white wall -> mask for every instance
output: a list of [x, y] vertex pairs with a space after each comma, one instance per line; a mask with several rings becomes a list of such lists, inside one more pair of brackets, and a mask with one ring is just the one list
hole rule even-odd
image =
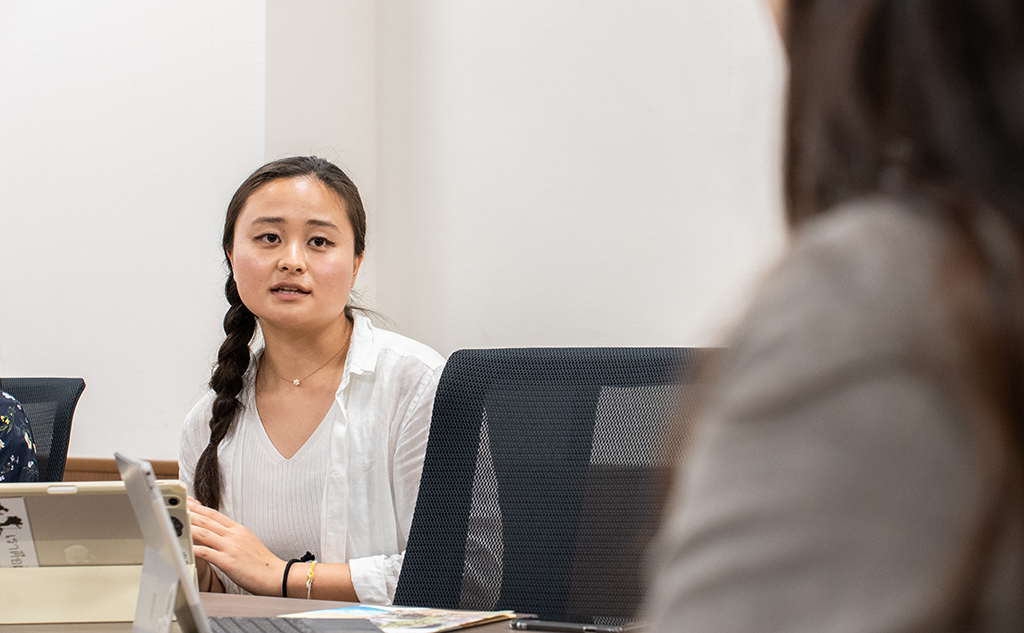
[[0, 299], [0, 375], [63, 375], [84, 377], [88, 385], [75, 415], [70, 454], [110, 458], [115, 449], [157, 459], [176, 459], [178, 429], [191, 404], [203, 391], [221, 334], [223, 272], [219, 244], [223, 210], [234, 188], [264, 157], [264, 8], [261, 2], [188, 0], [168, 4], [122, 0], [58, 1], [0, 0], [0, 257], [4, 279]]
[[608, 0], [427, 0], [378, 3], [378, 205], [369, 222], [380, 231], [378, 305], [404, 332], [447, 352], [473, 346], [707, 345], [749, 279], [778, 246], [782, 238], [778, 166], [783, 66], [776, 36], [761, 0], [644, 1]]
[[[356, 182], [372, 223], [376, 207], [377, 135], [376, 0], [267, 0], [266, 161], [293, 155], [317, 155], [329, 159], [339, 166]], [[364, 305], [372, 305], [376, 297], [377, 227], [371, 226], [368, 232], [368, 244], [356, 289]]]
[[703, 345], [713, 343], [752, 279], [783, 241], [777, 179], [782, 59], [761, 0], [559, 0], [226, 0], [165, 3], [101, 0], [0, 0], [0, 226], [5, 284], [0, 306], [0, 375], [79, 375], [89, 382], [74, 422], [71, 455], [108, 457], [118, 449], [157, 459], [174, 459], [180, 420], [203, 391], [221, 335], [223, 269], [219, 244], [223, 210], [234, 188], [262, 161], [294, 153], [315, 153], [337, 161], [360, 185], [369, 215], [368, 261], [360, 275], [364, 302], [390, 318], [395, 328], [446, 353], [463, 347], [541, 345]]

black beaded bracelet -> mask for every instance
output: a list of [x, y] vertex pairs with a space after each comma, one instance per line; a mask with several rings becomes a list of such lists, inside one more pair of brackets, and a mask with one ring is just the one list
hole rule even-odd
[[303, 557], [290, 559], [286, 564], [284, 571], [282, 583], [282, 597], [287, 598], [287, 585], [290, 568], [294, 563], [301, 562], [308, 562], [314, 560], [315, 558], [311, 552], [307, 551]]

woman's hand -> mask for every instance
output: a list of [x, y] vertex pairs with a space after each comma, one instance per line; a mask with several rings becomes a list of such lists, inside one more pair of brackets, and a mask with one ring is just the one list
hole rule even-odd
[[191, 526], [198, 573], [201, 587], [213, 587], [220, 584], [209, 564], [215, 565], [244, 590], [257, 595], [279, 596], [285, 563], [268, 550], [251, 531], [219, 512], [206, 507], [189, 496], [188, 505], [191, 516]]

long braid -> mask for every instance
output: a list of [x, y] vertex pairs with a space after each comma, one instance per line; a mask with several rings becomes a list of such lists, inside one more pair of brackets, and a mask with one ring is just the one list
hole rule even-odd
[[229, 276], [225, 286], [225, 295], [230, 305], [224, 319], [224, 329], [226, 337], [219, 350], [217, 365], [209, 384], [216, 394], [212, 410], [212, 417], [209, 424], [211, 432], [210, 441], [197, 462], [194, 483], [194, 491], [197, 499], [205, 506], [216, 509], [220, 509], [221, 491], [218, 454], [218, 446], [235, 422], [242, 405], [238, 398], [243, 386], [243, 378], [250, 362], [249, 344], [255, 331], [256, 318], [242, 302], [233, 277]]

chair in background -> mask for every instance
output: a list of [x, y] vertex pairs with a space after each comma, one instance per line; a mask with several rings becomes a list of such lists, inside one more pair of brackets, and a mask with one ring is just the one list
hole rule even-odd
[[40, 481], [55, 482], [62, 481], [67, 455], [73, 415], [79, 399], [86, 385], [82, 378], [32, 377], [4, 377], [0, 382], [0, 388], [14, 397], [21, 403], [30, 424], [36, 448], [36, 454], [40, 477]]
[[633, 619], [644, 595], [644, 570], [647, 545], [659, 526], [661, 505], [676, 461], [685, 448], [687, 422], [700, 398], [699, 368], [712, 351], [686, 348], [523, 348], [455, 351], [447, 362], [436, 394], [422, 479], [396, 595], [395, 604], [463, 609], [512, 609], [546, 619], [601, 624], [620, 624]]

